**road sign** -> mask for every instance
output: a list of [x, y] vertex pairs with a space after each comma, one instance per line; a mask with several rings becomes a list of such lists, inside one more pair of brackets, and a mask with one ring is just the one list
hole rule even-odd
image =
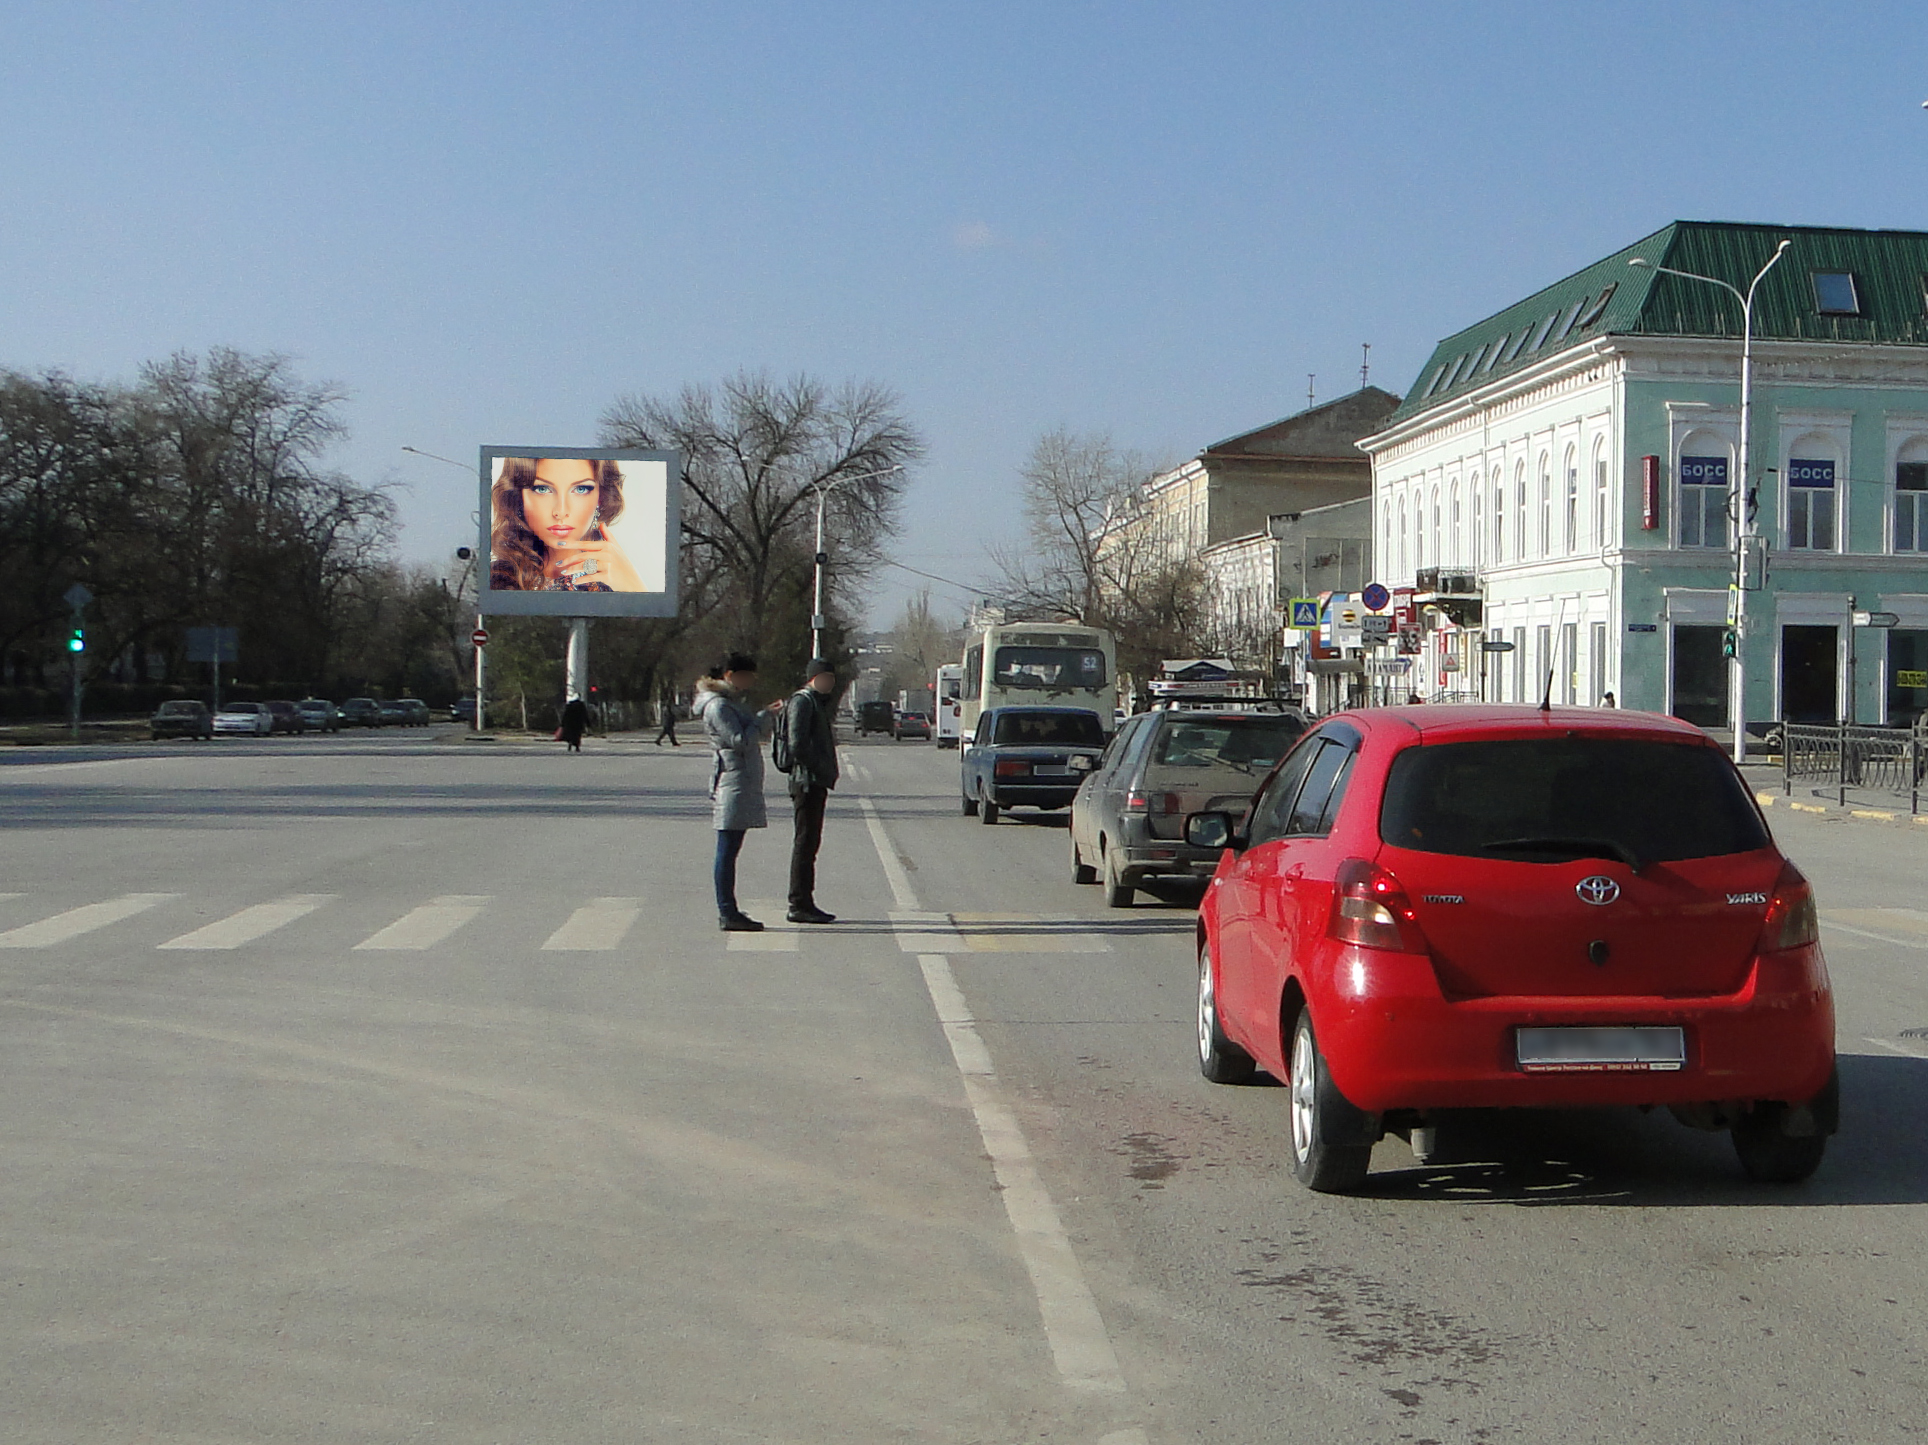
[[63, 595], [63, 599], [71, 609], [78, 611], [89, 605], [94, 599], [94, 594], [83, 584], [76, 581]]
[[232, 627], [188, 627], [187, 631], [187, 660], [191, 662], [230, 663], [238, 661], [238, 630]]
[[1899, 688], [1915, 690], [1928, 690], [1928, 670], [1897, 670], [1895, 674], [1895, 685]]
[[1853, 625], [1857, 627], [1886, 629], [1896, 627], [1900, 620], [1899, 615], [1892, 612], [1882, 611], [1857, 611], [1852, 614]]
[[1481, 642], [1480, 651], [1487, 653], [1505, 653], [1514, 650], [1515, 645], [1512, 641], [1500, 639], [1489, 639]]
[[485, 628], [478, 627], [472, 632], [471, 637], [472, 644], [478, 648], [486, 645], [490, 635]]
[[1382, 644], [1389, 640], [1392, 632], [1393, 617], [1389, 614], [1367, 613], [1360, 617], [1360, 624], [1364, 645], [1370, 646]]
[[1388, 589], [1382, 584], [1375, 582], [1366, 586], [1361, 593], [1361, 600], [1365, 607], [1374, 612], [1381, 611], [1388, 605], [1391, 595]]
[[1295, 598], [1290, 599], [1290, 626], [1299, 629], [1317, 629], [1320, 624], [1319, 614], [1320, 606], [1318, 598]]

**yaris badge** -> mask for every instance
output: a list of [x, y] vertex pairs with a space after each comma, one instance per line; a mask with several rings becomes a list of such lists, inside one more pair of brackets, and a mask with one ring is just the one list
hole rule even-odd
[[1603, 905], [1613, 903], [1620, 895], [1621, 889], [1617, 882], [1603, 875], [1593, 875], [1579, 881], [1576, 887], [1576, 893], [1580, 900], [1588, 904]]

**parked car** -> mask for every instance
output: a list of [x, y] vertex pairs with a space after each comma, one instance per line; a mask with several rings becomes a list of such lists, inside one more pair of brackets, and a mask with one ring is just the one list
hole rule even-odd
[[1219, 711], [1159, 710], [1128, 718], [1078, 791], [1070, 812], [1072, 881], [1085, 885], [1102, 880], [1108, 906], [1129, 907], [1139, 886], [1150, 878], [1169, 875], [1208, 878], [1217, 867], [1221, 850], [1193, 847], [1183, 839], [1186, 815], [1210, 810], [1242, 814], [1259, 784], [1308, 726], [1299, 713], [1273, 707]]
[[343, 725], [367, 728], [383, 726], [381, 705], [371, 698], [355, 697], [346, 700], [339, 706]]
[[476, 699], [472, 696], [464, 696], [456, 699], [451, 705], [449, 711], [449, 721], [474, 724], [476, 713]]
[[1208, 810], [1186, 820], [1192, 844], [1226, 849], [1200, 909], [1198, 1058], [1207, 1079], [1236, 1083], [1261, 1068], [1288, 1083], [1293, 1173], [1313, 1190], [1347, 1190], [1365, 1179], [1372, 1144], [1386, 1132], [1404, 1133], [1422, 1158], [1433, 1149], [1440, 1110], [1665, 1106], [1686, 1126], [1729, 1130], [1744, 1171], [1757, 1181], [1799, 1181], [1816, 1169], [1839, 1118], [1832, 1001], [1811, 886], [1775, 845], [1759, 807], [1723, 751], [1696, 727], [1667, 717], [1608, 710], [1449, 705], [1348, 712], [1322, 722], [1273, 771], [1245, 815]]
[[410, 724], [409, 711], [401, 699], [382, 699], [378, 704], [382, 726], [406, 726]]
[[927, 715], [920, 712], [907, 712], [897, 715], [893, 728], [893, 737], [899, 740], [910, 738], [929, 740], [932, 735], [931, 722]]
[[1002, 810], [1019, 805], [1053, 811], [1070, 805], [1084, 773], [1073, 768], [1073, 758], [1098, 759], [1106, 741], [1098, 715], [1090, 710], [1032, 705], [989, 709], [980, 715], [974, 736], [964, 744], [961, 761], [962, 812], [993, 825]]
[[889, 733], [892, 729], [894, 710], [891, 703], [878, 700], [859, 703], [856, 712], [856, 733], [861, 737], [874, 732]]
[[333, 733], [339, 732], [342, 722], [341, 712], [331, 701], [319, 698], [304, 698], [297, 703], [296, 707], [302, 718], [306, 730]]
[[271, 714], [270, 733], [299, 734], [305, 730], [305, 722], [294, 702], [286, 700], [272, 700], [262, 704]]
[[156, 741], [166, 737], [185, 737], [210, 739], [214, 736], [213, 716], [208, 707], [198, 700], [177, 699], [162, 702], [150, 719], [151, 738]]
[[213, 716], [213, 729], [218, 734], [228, 733], [267, 736], [272, 731], [273, 715], [263, 703], [250, 701], [227, 702]]

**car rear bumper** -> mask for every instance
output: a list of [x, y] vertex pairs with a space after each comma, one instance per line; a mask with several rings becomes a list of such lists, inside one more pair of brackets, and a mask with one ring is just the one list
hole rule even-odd
[[[1373, 1113], [1413, 1109], [1519, 1107], [1547, 1108], [1679, 1104], [1770, 1099], [1801, 1102], [1821, 1091], [1834, 1065], [1834, 1013], [1819, 948], [1761, 955], [1736, 994], [1697, 998], [1583, 996], [1446, 998], [1426, 957], [1341, 948], [1331, 962], [1331, 988], [1314, 1003], [1314, 1022], [1334, 1082], [1349, 1101]], [[1516, 1058], [1516, 1031], [1523, 1026], [1678, 1026], [1685, 1038], [1686, 1062], [1675, 1069], [1615, 1068], [1550, 1072], [1522, 1070]]]
[[1078, 781], [1074, 780], [1065, 785], [1049, 785], [993, 781], [987, 785], [985, 791], [987, 799], [1000, 808], [1031, 807], [1054, 809], [1068, 807], [1078, 790]]

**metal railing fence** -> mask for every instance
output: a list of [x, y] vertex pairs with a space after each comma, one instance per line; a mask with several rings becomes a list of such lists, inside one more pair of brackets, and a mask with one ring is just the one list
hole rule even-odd
[[1852, 725], [1783, 724], [1780, 728], [1784, 794], [1790, 795], [1796, 780], [1832, 784], [1843, 807], [1850, 787], [1909, 795], [1911, 813], [1918, 814], [1925, 751], [1922, 730]]

